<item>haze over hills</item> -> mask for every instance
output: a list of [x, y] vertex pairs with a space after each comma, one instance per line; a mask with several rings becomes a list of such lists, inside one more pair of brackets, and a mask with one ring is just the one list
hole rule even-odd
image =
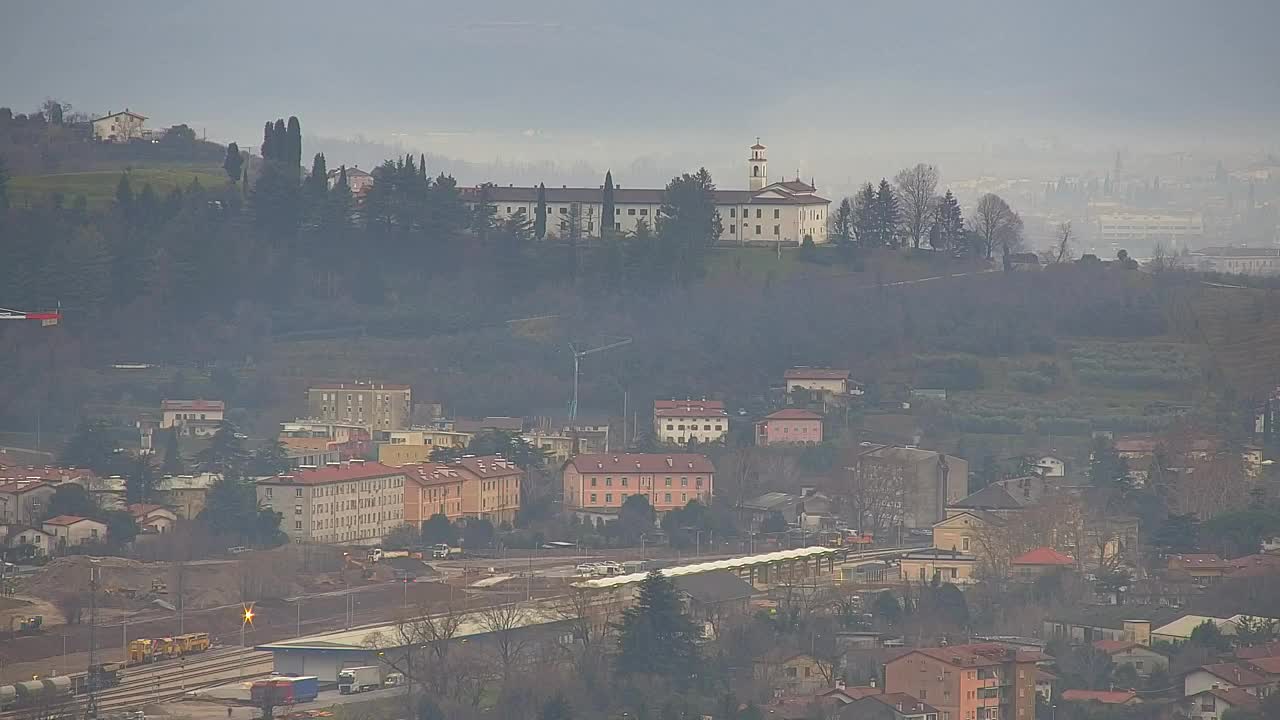
[[[1278, 52], [1269, 36], [1280, 10], [1264, 0], [1219, 5], [1190, 2], [1075, 3], [1059, 6], [999, 1], [954, 8], [854, 7], [824, 0], [793, 9], [756, 1], [737, 3], [731, 13], [671, 2], [620, 5], [500, 0], [475, 9], [388, 2], [373, 9], [344, 3], [272, 4], [233, 2], [210, 6], [140, 2], [101, 18], [66, 2], [17, 5], [1, 33], [6, 99], [16, 107], [34, 106], [51, 93], [76, 100], [83, 110], [99, 112], [128, 106], [155, 115], [155, 126], [184, 121], [213, 139], [257, 147], [263, 117], [297, 113], [317, 138], [363, 138], [473, 162], [556, 163], [562, 171], [578, 163], [617, 168], [641, 159], [664, 172], [703, 163], [712, 169], [741, 167], [742, 146], [757, 134], [767, 138], [780, 167], [837, 181], [849, 173], [881, 175], [926, 156], [955, 173], [1018, 172], [1029, 158], [1002, 159], [996, 149], [1027, 142], [1077, 153], [1172, 147], [1259, 150], [1272, 141], [1256, 117], [1280, 115], [1280, 92], [1272, 76]], [[361, 162], [358, 152], [344, 158], [335, 145], [330, 164]]]

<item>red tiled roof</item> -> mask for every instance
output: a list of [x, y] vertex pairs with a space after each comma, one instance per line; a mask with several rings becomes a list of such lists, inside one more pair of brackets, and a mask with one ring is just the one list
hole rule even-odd
[[1217, 663], [1200, 666], [1198, 669], [1238, 686], [1249, 687], [1265, 684], [1267, 680], [1260, 674], [1239, 663]]
[[1039, 547], [1018, 556], [1011, 560], [1011, 564], [1018, 565], [1070, 566], [1076, 564], [1073, 558], [1048, 547]]
[[1224, 689], [1220, 688], [1212, 688], [1202, 691], [1202, 693], [1208, 693], [1222, 700], [1233, 708], [1253, 708], [1259, 706], [1259, 699], [1254, 695], [1246, 691], [1239, 688]]
[[59, 515], [44, 521], [43, 524], [61, 526], [68, 526], [85, 521], [90, 521], [89, 518], [67, 515]]
[[348, 461], [310, 469], [299, 469], [258, 480], [258, 484], [277, 485], [283, 484], [302, 485], [317, 485], [355, 480], [397, 476], [406, 474], [403, 469], [392, 467], [375, 462], [366, 462]]
[[147, 504], [135, 503], [127, 506], [128, 511], [135, 517], [144, 517], [153, 512], [160, 510], [169, 510], [163, 506], [155, 504]]
[[906, 693], [887, 693], [868, 696], [875, 700], [895, 708], [903, 714], [926, 714], [939, 712], [935, 708]]
[[1101, 691], [1077, 689], [1073, 689], [1062, 692], [1062, 700], [1070, 702], [1081, 702], [1094, 701], [1105, 704], [1126, 704], [1137, 700], [1137, 694], [1133, 690], [1115, 691]]
[[354, 382], [350, 383], [318, 383], [310, 386], [310, 389], [341, 390], [356, 390], [393, 391], [406, 390], [410, 389], [410, 385], [401, 384], [367, 383]]
[[490, 478], [517, 475], [523, 472], [516, 464], [497, 455], [470, 457], [461, 458], [455, 463], [479, 478]]
[[841, 380], [848, 379], [849, 371], [842, 369], [820, 368], [790, 368], [784, 372], [784, 379], [829, 379]]
[[1096, 641], [1092, 644], [1096, 649], [1109, 655], [1125, 651], [1135, 647], [1139, 647], [1138, 643], [1118, 640], [1105, 639]]
[[1150, 453], [1154, 451], [1158, 443], [1152, 439], [1123, 439], [1114, 441], [1114, 447], [1117, 452], [1142, 453]]
[[225, 402], [218, 400], [210, 400], [197, 399], [193, 400], [162, 400], [162, 410], [171, 411], [183, 410], [188, 411], [224, 411], [225, 407]]
[[683, 399], [685, 400], [673, 399], [669, 400], [662, 399], [654, 401], [654, 410], [675, 409], [687, 407], [693, 407], [704, 408], [710, 410], [724, 410], [724, 405], [723, 401], [702, 399]]
[[863, 698], [882, 694], [882, 689], [877, 687], [863, 686], [846, 686], [846, 687], [827, 691], [822, 695], [825, 697], [834, 697], [838, 695], [842, 695], [852, 700], [858, 700]]
[[1272, 657], [1256, 658], [1248, 662], [1248, 666], [1253, 669], [1269, 675], [1280, 675], [1280, 657]]
[[1017, 656], [1016, 652], [1009, 650], [1006, 646], [996, 643], [976, 643], [972, 644], [939, 647], [917, 648], [905, 653], [902, 657], [914, 653], [920, 653], [939, 661], [957, 667], [985, 666], [1002, 664]]
[[1274, 641], [1262, 645], [1247, 647], [1237, 648], [1234, 653], [1235, 657], [1243, 659], [1253, 659], [1280, 656], [1280, 641]]
[[51, 487], [53, 486], [49, 483], [39, 479], [20, 479], [18, 480], [6, 481], [0, 480], [0, 493], [11, 494], [19, 494], [43, 487]]
[[587, 454], [579, 455], [569, 461], [580, 473], [627, 472], [637, 472], [651, 474], [684, 472], [711, 473], [715, 471], [714, 466], [706, 456], [697, 454], [626, 453], [618, 454]]
[[669, 407], [655, 408], [654, 413], [655, 417], [726, 417], [727, 414], [720, 403], [713, 404], [696, 402], [692, 402], [675, 407]]
[[765, 419], [782, 420], [816, 420], [820, 421], [824, 418], [820, 414], [810, 411], [802, 409], [783, 409], [767, 415]]
[[401, 466], [400, 468], [411, 482], [426, 486], [462, 482], [464, 479], [459, 468], [446, 463], [432, 462], [425, 462]]

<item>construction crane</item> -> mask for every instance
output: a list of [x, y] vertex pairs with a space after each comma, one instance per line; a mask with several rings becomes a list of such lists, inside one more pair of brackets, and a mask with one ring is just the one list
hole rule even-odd
[[0, 308], [0, 320], [37, 320], [41, 321], [42, 326], [48, 326], [57, 325], [61, 318], [61, 313], [60, 309], [52, 311], [26, 312], [8, 309], [4, 308]]
[[601, 346], [584, 350], [578, 350], [573, 343], [568, 344], [573, 356], [574, 362], [573, 395], [570, 410], [570, 431], [576, 431], [576, 418], [578, 409], [579, 391], [579, 379], [580, 359], [586, 356], [623, 346], [632, 343], [632, 338], [618, 337], [614, 342]]

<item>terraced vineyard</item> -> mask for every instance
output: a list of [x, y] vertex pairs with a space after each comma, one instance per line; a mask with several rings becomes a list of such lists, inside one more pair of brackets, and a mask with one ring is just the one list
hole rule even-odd
[[1195, 332], [1206, 347], [1211, 367], [1241, 394], [1251, 396], [1280, 384], [1280, 294], [1273, 290], [1205, 286], [1193, 291], [1188, 303], [1195, 322]]

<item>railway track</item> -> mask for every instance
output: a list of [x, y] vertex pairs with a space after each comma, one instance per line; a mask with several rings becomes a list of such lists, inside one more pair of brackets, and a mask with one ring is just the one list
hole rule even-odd
[[[195, 656], [125, 669], [120, 685], [100, 691], [97, 697], [99, 713], [137, 708], [143, 705], [180, 699], [189, 693], [243, 680], [249, 680], [267, 676], [271, 673], [273, 662], [271, 653], [233, 648], [211, 651]], [[0, 713], [0, 720], [28, 720], [35, 711], [43, 718], [74, 718], [83, 712], [88, 697], [80, 693], [59, 703], [18, 708]], [[238, 669], [242, 671], [235, 676], [230, 675]]]

